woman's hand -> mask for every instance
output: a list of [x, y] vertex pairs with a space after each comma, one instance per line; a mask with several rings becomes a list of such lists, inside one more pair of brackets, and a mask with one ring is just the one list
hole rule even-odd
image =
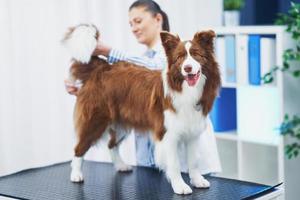
[[108, 56], [111, 49], [111, 48], [112, 47], [108, 46], [101, 41], [98, 41], [98, 43], [93, 53], [94, 56], [102, 55], [106, 57]]
[[77, 96], [77, 95], [79, 88], [77, 87], [76, 86], [74, 82], [68, 79], [66, 79], [64, 80], [65, 86], [65, 87], [67, 91], [69, 94]]

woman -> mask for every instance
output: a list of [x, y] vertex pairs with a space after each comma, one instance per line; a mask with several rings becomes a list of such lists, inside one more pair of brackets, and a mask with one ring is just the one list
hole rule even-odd
[[[141, 56], [133, 56], [112, 48], [106, 45], [100, 40], [94, 52], [94, 55], [101, 55], [107, 57], [109, 63], [113, 63], [119, 61], [126, 61], [145, 66], [151, 69], [162, 69], [167, 67], [167, 62], [163, 47], [162, 47], [160, 39], [160, 31], [169, 31], [168, 17], [156, 2], [148, 0], [137, 0], [129, 7], [129, 22], [132, 32], [135, 36], [138, 42], [146, 46], [147, 48], [146, 52]], [[208, 130], [204, 133], [203, 133], [199, 142], [199, 150], [201, 162], [202, 169], [201, 173], [212, 173], [220, 171], [220, 164], [215, 141], [210, 120], [209, 121]], [[137, 165], [154, 167], [155, 166], [153, 154], [153, 144], [149, 136], [151, 134], [140, 134], [136, 133], [136, 141]], [[78, 88], [68, 81], [66, 82], [67, 90], [70, 94], [76, 94]], [[186, 171], [186, 167], [183, 167], [183, 171]]]

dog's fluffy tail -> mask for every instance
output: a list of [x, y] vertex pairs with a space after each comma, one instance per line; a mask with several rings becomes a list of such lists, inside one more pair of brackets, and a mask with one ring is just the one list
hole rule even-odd
[[75, 27], [71, 27], [67, 33], [66, 33], [64, 39], [63, 37], [62, 43], [67, 49], [71, 55], [74, 60], [76, 61], [84, 64], [89, 62], [96, 47], [98, 38], [99, 38], [99, 32], [96, 26], [88, 24], [81, 24]]

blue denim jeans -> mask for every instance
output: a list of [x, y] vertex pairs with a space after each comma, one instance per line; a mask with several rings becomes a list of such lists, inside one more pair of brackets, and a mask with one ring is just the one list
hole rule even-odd
[[152, 140], [150, 139], [149, 134], [145, 133], [141, 134], [136, 133], [135, 135], [136, 151], [136, 156], [137, 164], [138, 166], [155, 167], [154, 152], [154, 144]]

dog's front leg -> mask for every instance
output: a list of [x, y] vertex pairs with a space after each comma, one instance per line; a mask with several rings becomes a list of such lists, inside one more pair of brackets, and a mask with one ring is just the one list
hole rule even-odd
[[189, 140], [188, 140], [186, 145], [187, 147], [188, 168], [189, 171], [190, 181], [193, 186], [197, 188], [208, 188], [210, 187], [210, 183], [201, 175], [199, 167], [199, 155], [197, 149], [198, 145], [199, 137], [195, 137], [197, 138], [192, 138]]
[[164, 137], [162, 141], [158, 142], [157, 143], [157, 151], [158, 156], [165, 158], [159, 161], [165, 162], [163, 164], [167, 177], [171, 183], [173, 191], [177, 194], [188, 194], [192, 193], [192, 189], [185, 183], [181, 175], [180, 164], [178, 156], [178, 139], [174, 138], [174, 133], [167, 132]]

